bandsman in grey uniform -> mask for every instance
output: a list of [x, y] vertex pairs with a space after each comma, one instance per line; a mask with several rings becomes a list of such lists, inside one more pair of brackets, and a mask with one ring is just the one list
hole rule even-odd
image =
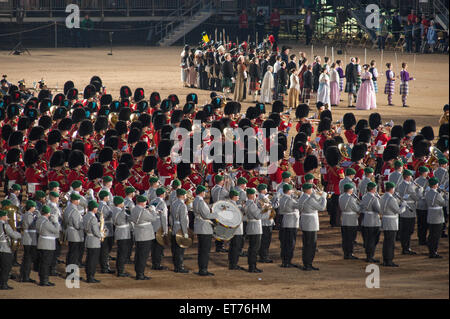
[[[262, 219], [262, 227], [263, 233], [261, 239], [261, 245], [259, 251], [259, 258], [260, 256], [259, 262], [266, 263], [271, 263], [274, 261], [269, 258], [268, 253], [271, 242], [272, 236], [272, 232], [274, 223], [274, 219]], [[270, 202], [267, 196], [267, 189], [268, 187], [266, 183], [262, 183], [257, 186], [258, 194], [258, 201], [262, 200], [265, 201]]]
[[[236, 185], [232, 189], [238, 192], [239, 194], [239, 198], [237, 202], [239, 206], [244, 207], [247, 201], [247, 196], [246, 191], [248, 180], [244, 177], [238, 177]], [[244, 236], [243, 238], [244, 240], [242, 244], [243, 245], [241, 251], [240, 256], [244, 257], [248, 255], [246, 253], [242, 251], [245, 244], [245, 239], [247, 224], [247, 217], [245, 213], [243, 216], [243, 230]], [[219, 250], [224, 252], [227, 250], [223, 249], [225, 250]], [[218, 252], [217, 248], [216, 247], [216, 252]]]
[[169, 195], [169, 200], [168, 198], [167, 205], [169, 210], [172, 204], [177, 198], [176, 191], [181, 185], [181, 183], [179, 179], [174, 179], [172, 182], [172, 190]]
[[382, 229], [384, 234], [383, 249], [383, 266], [394, 267], [398, 267], [398, 265], [393, 262], [394, 257], [395, 241], [396, 234], [398, 230], [398, 222], [399, 215], [404, 213], [406, 209], [406, 203], [402, 201], [401, 206], [393, 195], [395, 191], [395, 185], [391, 182], [386, 182], [385, 187], [385, 192], [381, 198], [380, 201], [381, 210], [383, 215], [382, 218]]
[[[156, 198], [149, 204], [155, 207], [157, 217], [153, 224], [153, 228], [155, 235], [162, 228], [164, 236], [168, 234], [168, 210], [165, 199], [166, 191], [164, 187], [161, 187], [156, 190]], [[152, 261], [152, 270], [164, 270], [168, 268], [161, 265], [164, 247], [158, 243], [155, 236], [152, 245], [151, 253]]]
[[394, 163], [394, 171], [390, 173], [388, 177], [388, 181], [393, 183], [398, 186], [402, 180], [403, 165], [404, 165], [402, 161], [398, 160], [397, 159]]
[[55, 241], [56, 246], [55, 253], [53, 257], [51, 267], [50, 276], [54, 276], [58, 275], [56, 269], [56, 265], [64, 262], [58, 259], [61, 253], [61, 246], [64, 240], [62, 234], [63, 236], [63, 230], [61, 226], [63, 222], [63, 214], [61, 209], [59, 205], [59, 193], [54, 192], [50, 192], [48, 198], [49, 198], [46, 204], [50, 207], [51, 211], [51, 215], [59, 221], [60, 227], [60, 235]]
[[363, 214], [362, 224], [362, 230], [364, 233], [364, 246], [366, 254], [366, 262], [377, 263], [380, 261], [374, 258], [376, 247], [379, 241], [380, 233], [381, 222], [380, 215], [381, 214], [380, 199], [379, 195], [377, 193], [377, 185], [373, 182], [369, 182], [366, 187], [366, 191], [360, 202], [361, 213]]
[[399, 197], [404, 199], [407, 205], [407, 209], [404, 213], [400, 215], [399, 220], [399, 225], [400, 239], [402, 247], [402, 254], [415, 255], [417, 254], [410, 249], [410, 240], [415, 228], [416, 208], [416, 203], [422, 196], [423, 188], [417, 186], [412, 182], [413, 178], [412, 173], [410, 170], [405, 169], [403, 172], [403, 180], [398, 185], [396, 191]]
[[448, 201], [448, 194], [445, 199], [438, 191], [438, 179], [434, 177], [429, 179], [430, 190], [426, 193], [425, 198], [427, 203], [428, 211], [427, 221], [429, 230], [428, 242], [429, 254], [429, 258], [443, 258], [437, 253], [439, 241], [442, 233], [442, 227], [444, 220], [443, 208]]
[[68, 193], [69, 199], [71, 194], [74, 193], [80, 196], [80, 198], [78, 206], [80, 206], [77, 208], [81, 211], [85, 211], [87, 208], [87, 206], [88, 202], [84, 196], [82, 196], [80, 192], [82, 191], [82, 182], [78, 180], [76, 180], [72, 182], [70, 190]]
[[8, 281], [10, 272], [12, 267], [13, 259], [13, 255], [11, 249], [11, 244], [10, 244], [12, 240], [17, 240], [21, 239], [21, 233], [14, 231], [8, 223], [8, 217], [6, 211], [0, 211], [0, 290], [8, 290], [13, 288], [8, 285]]
[[364, 170], [364, 176], [363, 178], [358, 185], [358, 193], [361, 198], [364, 196], [367, 191], [367, 186], [372, 180], [374, 172], [373, 168], [369, 167], [366, 167]]
[[281, 198], [284, 193], [284, 185], [292, 183], [291, 182], [291, 173], [286, 171], [282, 173], [282, 179], [281, 183], [277, 185], [276, 190], [278, 197]]
[[37, 210], [40, 212], [41, 212], [43, 206], [46, 205], [47, 201], [45, 192], [40, 190], [37, 190], [34, 195], [34, 199], [33, 199], [36, 203], [37, 204], [36, 209]]
[[[239, 258], [242, 250], [244, 241], [243, 234], [243, 222], [237, 227], [233, 237], [230, 241], [229, 252], [228, 251], [229, 270], [243, 270], [245, 269], [238, 265]], [[230, 199], [240, 210], [242, 214], [243, 209], [242, 206], [238, 204], [239, 198], [239, 193], [235, 190], [231, 190], [229, 194], [230, 195]]]
[[137, 198], [137, 203], [135, 207], [131, 212], [130, 220], [134, 223], [135, 227], [134, 232], [135, 241], [136, 245], [135, 262], [136, 280], [147, 280], [151, 278], [145, 275], [145, 268], [148, 257], [151, 250], [152, 240], [155, 239], [155, 233], [152, 224], [158, 218], [154, 210], [154, 206], [151, 206], [151, 210], [146, 208], [147, 198], [140, 194]]
[[83, 217], [83, 224], [86, 236], [85, 244], [87, 249], [86, 272], [87, 279], [87, 283], [98, 283], [101, 281], [96, 279], [95, 278], [96, 267], [99, 262], [101, 245], [101, 239], [103, 238], [103, 234], [100, 231], [100, 225], [97, 219], [96, 214], [98, 213], [98, 209], [99, 205], [94, 201], [90, 201], [88, 204], [88, 211]]
[[21, 190], [21, 186], [18, 184], [13, 184], [7, 197], [7, 199], [11, 201], [11, 204], [15, 206], [20, 207], [20, 202], [18, 197], [20, 194]]
[[[115, 272], [110, 268], [109, 261], [109, 255], [112, 249], [114, 242], [114, 233], [112, 215], [112, 209], [114, 206], [114, 199], [111, 194], [105, 190], [101, 190], [98, 194], [99, 199], [98, 208], [98, 216], [103, 215], [105, 226], [105, 237], [101, 243], [100, 258], [101, 273], [113, 274]], [[112, 203], [112, 205], [109, 204]]]
[[[136, 193], [136, 189], [133, 187], [127, 187], [125, 190], [126, 196], [124, 199], [124, 204], [125, 212], [129, 217], [131, 213], [131, 211], [135, 206], [133, 199], [135, 197]], [[130, 237], [128, 253], [126, 261], [127, 264], [132, 264], [131, 260], [131, 256], [134, 244], [134, 225], [131, 221], [130, 224], [130, 229], [131, 237]]]
[[302, 185], [303, 192], [298, 201], [298, 207], [300, 211], [300, 227], [302, 231], [303, 248], [302, 253], [303, 267], [302, 269], [306, 271], [318, 270], [320, 269], [312, 265], [315, 256], [317, 239], [317, 233], [319, 230], [319, 221], [318, 212], [326, 210], [327, 200], [327, 193], [323, 192], [321, 196], [313, 195], [313, 184], [306, 183]]
[[156, 194], [156, 190], [159, 186], [159, 181], [158, 177], [153, 176], [149, 178], [149, 180], [150, 188], [146, 191], [145, 196], [147, 197], [148, 201], [148, 202], [152, 202], [157, 196]]
[[41, 217], [38, 218], [36, 222], [36, 229], [38, 233], [38, 243], [37, 247], [39, 254], [39, 270], [40, 286], [54, 286], [54, 283], [49, 282], [49, 274], [52, 260], [56, 247], [55, 240], [59, 235], [60, 229], [60, 225], [58, 221], [55, 216], [50, 214], [50, 207], [44, 205], [41, 210]]
[[[439, 158], [438, 162], [439, 166], [435, 171], [434, 169], [433, 175], [438, 179], [440, 187], [444, 187], [444, 189], [446, 184], [447, 186], [447, 192], [448, 190], [449, 177], [448, 166], [448, 160], [445, 158]], [[444, 213], [444, 222], [443, 227], [442, 234], [441, 238], [447, 238], [448, 236], [446, 233], [446, 227], [448, 220], [448, 208], [447, 204], [443, 207]]]
[[188, 270], [184, 268], [183, 262], [183, 258], [185, 249], [180, 247], [176, 242], [176, 233], [181, 229], [182, 233], [185, 238], [189, 238], [188, 231], [189, 220], [188, 219], [188, 212], [187, 207], [185, 203], [186, 194], [186, 190], [182, 188], [177, 189], [177, 199], [173, 203], [171, 209], [171, 213], [169, 219], [170, 224], [172, 227], [172, 238], [171, 247], [174, 267], [174, 271], [180, 273], [188, 273]]
[[[427, 245], [427, 230], [428, 232], [427, 225], [427, 204], [423, 194], [417, 202], [416, 210], [417, 216], [417, 230], [419, 242], [419, 245]], [[416, 183], [426, 191], [428, 187], [428, 180], [427, 178], [429, 173], [429, 169], [425, 166], [420, 166], [419, 169], [420, 176], [415, 179], [415, 184]]]
[[[111, 191], [113, 183], [113, 178], [110, 176], [104, 176], [102, 182], [102, 187], [99, 192], [100, 193], [101, 191], [105, 191], [108, 193], [108, 197], [107, 204], [111, 207], [113, 207], [113, 195]], [[99, 206], [99, 210], [100, 212], [100, 208]]]
[[263, 271], [256, 267], [257, 263], [257, 254], [261, 244], [262, 228], [261, 219], [269, 219], [269, 211], [265, 213], [262, 213], [261, 208], [257, 206], [256, 199], [256, 190], [253, 188], [249, 188], [246, 190], [247, 196], [247, 201], [244, 208], [244, 211], [247, 216], [247, 227], [246, 232], [249, 240], [248, 257], [248, 263], [249, 267], [248, 272], [256, 273], [260, 273]]
[[125, 273], [125, 264], [128, 257], [128, 251], [130, 248], [131, 235], [129, 217], [125, 210], [124, 199], [120, 196], [116, 196], [113, 198], [114, 206], [112, 212], [112, 216], [113, 224], [115, 229], [114, 234], [114, 238], [117, 242], [117, 249], [116, 268], [118, 277], [129, 277], [131, 274]]
[[353, 189], [356, 190], [356, 186], [353, 180], [356, 174], [356, 171], [352, 168], [347, 168], [345, 171], [345, 178], [343, 179], [339, 182], [339, 186], [340, 194], [341, 194], [345, 193], [344, 186], [344, 185], [349, 184], [353, 185]]
[[346, 183], [343, 188], [344, 192], [339, 196], [339, 204], [341, 212], [341, 218], [342, 246], [344, 254], [344, 259], [357, 259], [359, 258], [353, 255], [354, 242], [356, 238], [357, 234], [358, 224], [358, 216], [361, 210], [356, 195], [352, 194], [355, 188], [353, 184], [349, 183]]
[[36, 254], [37, 256], [37, 245], [36, 222], [37, 218], [36, 209], [36, 204], [33, 200], [28, 200], [25, 205], [25, 212], [22, 217], [22, 222], [23, 236], [22, 241], [24, 252], [20, 270], [20, 282], [29, 282], [34, 283], [35, 281], [30, 278], [31, 266], [32, 262], [35, 263], [37, 262]]
[[[224, 187], [224, 176], [218, 174], [214, 176], [215, 184], [211, 191], [210, 203], [211, 205], [220, 200], [224, 200], [228, 198], [229, 197], [229, 193]], [[217, 252], [227, 252], [227, 249], [224, 248], [224, 242], [219, 240], [215, 240], [216, 253]], [[241, 192], [245, 194], [244, 190]]]
[[292, 260], [294, 252], [296, 240], [297, 230], [299, 227], [299, 212], [298, 208], [299, 204], [298, 201], [292, 198], [292, 185], [286, 183], [283, 186], [283, 194], [280, 199], [279, 214], [283, 216], [281, 226], [280, 232], [281, 254], [282, 263], [281, 267], [285, 268], [296, 267], [296, 265], [292, 264]]
[[198, 262], [199, 272], [195, 274], [202, 276], [213, 276], [214, 274], [208, 271], [208, 264], [212, 238], [213, 234], [213, 220], [217, 219], [218, 215], [212, 213], [204, 198], [206, 194], [206, 188], [200, 184], [196, 190], [196, 196], [193, 203], [193, 210], [195, 218], [194, 221], [194, 233], [197, 234], [198, 242]]

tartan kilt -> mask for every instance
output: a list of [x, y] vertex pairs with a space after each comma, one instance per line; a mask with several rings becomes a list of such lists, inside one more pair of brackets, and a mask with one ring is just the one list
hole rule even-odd
[[395, 82], [391, 80], [387, 80], [387, 81], [385, 85], [384, 93], [388, 95], [393, 95], [395, 92]]
[[278, 94], [287, 94], [287, 90], [285, 85], [278, 85]]
[[400, 95], [408, 95], [409, 93], [409, 82], [402, 82], [400, 86]]
[[344, 78], [340, 78], [339, 81], [339, 87], [341, 93], [344, 89]]
[[358, 92], [362, 82], [362, 80], [359, 76], [356, 81], [356, 92]]
[[223, 77], [221, 83], [223, 88], [224, 87], [232, 87], [232, 82], [231, 78], [227, 77]]
[[260, 90], [260, 83], [257, 81], [251, 81], [250, 84], [249, 90], [254, 91]]
[[345, 92], [350, 93], [356, 94], [357, 90], [356, 92], [356, 84], [352, 82], [347, 82], [345, 88]]
[[373, 82], [375, 93], [378, 93], [378, 86], [377, 81], [373, 81]]
[[305, 100], [310, 100], [311, 98], [311, 88], [304, 88], [302, 92], [302, 102], [305, 102]]

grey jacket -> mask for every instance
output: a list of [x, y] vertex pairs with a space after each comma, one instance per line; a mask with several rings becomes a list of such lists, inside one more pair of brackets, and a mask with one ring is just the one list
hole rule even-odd
[[388, 181], [394, 183], [397, 188], [398, 186], [403, 179], [402, 177], [402, 173], [398, 171], [395, 171], [390, 174], [389, 173]]
[[168, 209], [166, 203], [162, 198], [158, 197], [156, 197], [151, 203], [151, 205], [155, 207], [156, 213], [158, 218], [153, 222], [153, 228], [155, 232], [156, 233], [162, 226], [163, 228], [163, 232], [166, 233], [168, 232]]
[[171, 207], [174, 201], [177, 199], [176, 190], [174, 190], [170, 193], [169, 198], [167, 204], [167, 206]]
[[406, 206], [402, 205], [399, 205], [397, 200], [389, 193], [385, 193], [381, 198], [380, 202], [381, 210], [383, 214], [382, 219], [382, 229], [389, 231], [398, 231], [398, 220], [399, 214], [403, 214], [406, 210]]
[[300, 214], [298, 209], [299, 203], [290, 196], [283, 193], [280, 198], [280, 205], [278, 211], [279, 214], [283, 216], [282, 221], [281, 227], [286, 228], [299, 228], [299, 220]]
[[328, 193], [324, 192], [321, 197], [313, 195], [309, 195], [305, 193], [302, 194], [298, 201], [298, 206], [300, 213], [300, 227], [302, 231], [319, 231], [319, 221], [318, 212], [325, 210], [327, 202], [327, 194]]
[[[275, 223], [273, 219], [263, 219], [262, 222], [262, 226], [273, 226]], [[267, 196], [261, 193], [259, 193], [258, 196], [258, 201], [261, 200], [265, 199], [266, 201], [270, 202]]]
[[[114, 207], [113, 200], [113, 196], [109, 188], [104, 187], [103, 186], [99, 192], [102, 191], [107, 191], [108, 193], [108, 203], [107, 203], [110, 207]], [[100, 206], [98, 210], [99, 212], [100, 210]]]
[[18, 232], [13, 230], [9, 224], [4, 222], [3, 220], [0, 220], [0, 252], [5, 253], [12, 253], [10, 245], [10, 239], [18, 240], [21, 239], [21, 234]]
[[151, 188], [148, 189], [146, 193], [147, 198], [149, 203], [151, 202], [157, 197], [156, 192], [156, 188], [151, 187]]
[[10, 193], [7, 198], [11, 201], [11, 204], [16, 206], [19, 207], [20, 207], [20, 202], [18, 198], [14, 193]]
[[247, 221], [246, 234], [249, 235], [262, 235], [262, 228], [261, 219], [268, 219], [269, 215], [269, 211], [263, 214], [261, 214], [261, 209], [259, 208], [254, 200], [247, 200], [244, 210], [247, 217]]
[[[243, 235], [243, 222], [241, 222], [241, 223], [236, 229], [234, 233], [234, 235]], [[242, 205], [240, 205], [236, 202], [234, 201], [230, 201], [232, 202], [238, 207], [241, 212], [242, 216], [244, 213]]]
[[193, 211], [195, 216], [194, 223], [194, 233], [197, 234], [213, 235], [213, 222], [210, 220], [215, 220], [218, 216], [212, 213], [210, 209], [204, 200], [204, 198], [200, 196], [196, 196], [193, 203]]
[[[417, 202], [417, 209], [422, 210], [427, 210], [427, 204], [424, 196], [425, 194], [424, 192], [423, 194]], [[415, 179], [415, 182], [421, 186], [424, 190], [427, 189], [428, 185], [428, 179], [427, 179], [423, 177], [417, 177], [419, 178]]]
[[449, 180], [449, 174], [448, 170], [445, 169], [441, 167], [438, 167], [433, 173], [434, 177], [435, 177], [438, 179], [439, 183], [439, 185], [443, 185], [444, 184]]
[[359, 196], [361, 196], [361, 197], [365, 195], [367, 191], [367, 184], [372, 181], [368, 178], [364, 176], [363, 178], [358, 185], [358, 188]]
[[147, 241], [155, 239], [155, 233], [153, 227], [153, 222], [155, 222], [158, 217], [155, 212], [153, 206], [150, 207], [151, 211], [138, 205], [136, 205], [131, 212], [130, 219], [135, 225], [134, 230], [134, 237], [135, 241]]
[[347, 176], [339, 182], [339, 186], [340, 194], [341, 194], [345, 193], [344, 189], [344, 185], [348, 183], [353, 185], [354, 186], [354, 190], [356, 190], [356, 186], [352, 179], [351, 179]]
[[126, 212], [127, 210], [129, 214], [134, 207], [135, 207], [135, 205], [133, 201], [133, 200], [128, 197], [125, 197], [124, 200], [124, 205]]
[[342, 193], [339, 197], [339, 204], [341, 212], [341, 226], [358, 226], [358, 216], [360, 212], [360, 207], [355, 197], [347, 193]]
[[411, 182], [408, 182], [404, 180], [396, 187], [396, 191], [401, 198], [403, 198], [408, 205], [412, 210], [408, 209], [399, 217], [404, 218], [416, 218], [416, 203], [423, 195], [423, 188], [418, 187]]
[[32, 212], [34, 213], [27, 212], [23, 214], [22, 219], [22, 225], [23, 233], [22, 244], [24, 245], [37, 246], [37, 239], [36, 222], [38, 217], [36, 211]]
[[189, 223], [188, 212], [186, 204], [181, 199], [177, 198], [172, 204], [170, 217], [169, 218], [170, 225], [172, 226], [172, 235], [176, 235], [176, 234], [181, 228], [183, 235], [188, 234], [188, 225]]
[[100, 231], [100, 225], [94, 213], [90, 212], [87, 212], [83, 217], [83, 221], [84, 229], [86, 234], [85, 247], [89, 249], [98, 248], [102, 247], [101, 246], [101, 241], [102, 235]]
[[381, 222], [380, 215], [381, 213], [380, 200], [374, 193], [367, 192], [362, 198], [360, 203], [361, 213], [363, 213], [363, 218], [360, 226], [369, 227], [381, 227]]
[[36, 222], [36, 228], [38, 232], [38, 242], [37, 249], [46, 250], [55, 250], [56, 248], [55, 239], [59, 237], [60, 226], [56, 219], [50, 215], [49, 219], [43, 216], [39, 217]]
[[66, 209], [64, 213], [64, 224], [66, 231], [66, 235], [67, 241], [72, 242], [84, 242], [84, 228], [82, 215], [75, 205], [70, 204]]
[[224, 200], [229, 198], [229, 193], [225, 188], [221, 186], [216, 184], [211, 190], [211, 204], [216, 202], [220, 200]]
[[112, 211], [113, 226], [114, 225], [115, 226], [114, 237], [115, 240], [120, 240], [131, 239], [131, 231], [129, 219], [130, 219], [129, 215], [126, 213], [125, 208], [114, 207]]
[[428, 207], [427, 222], [429, 224], [441, 224], [445, 222], [444, 217], [443, 211], [443, 207], [447, 206], [447, 202], [440, 193], [433, 189], [430, 189], [425, 195], [426, 202]]
[[115, 206], [114, 205], [110, 206], [109, 203], [103, 201], [99, 201], [98, 211], [99, 217], [102, 213], [104, 217], [105, 227], [105, 231], [106, 229], [105, 236], [108, 237], [113, 237], [114, 235], [113, 225], [112, 214], [112, 210]]

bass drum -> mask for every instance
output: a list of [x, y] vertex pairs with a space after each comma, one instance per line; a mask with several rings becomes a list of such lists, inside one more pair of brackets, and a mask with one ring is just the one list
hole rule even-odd
[[242, 222], [242, 214], [240, 210], [233, 202], [229, 201], [222, 200], [213, 204], [212, 208], [212, 212], [217, 215], [216, 223], [214, 227], [214, 231], [213, 234], [216, 239], [222, 241], [228, 241], [232, 239], [236, 230]]

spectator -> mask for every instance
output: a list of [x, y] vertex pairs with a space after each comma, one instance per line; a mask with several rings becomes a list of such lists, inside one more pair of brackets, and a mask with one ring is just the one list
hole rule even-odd
[[281, 57], [282, 61], [284, 61], [286, 65], [288, 64], [289, 60], [289, 58], [290, 48], [286, 46], [283, 46], [282, 48]]
[[414, 24], [416, 21], [417, 16], [415, 14], [415, 10], [412, 9], [410, 14], [407, 16], [407, 20], [411, 22], [411, 24]]
[[281, 23], [280, 16], [280, 15], [277, 8], [274, 8], [271, 14], [270, 19], [270, 25], [276, 42], [278, 43], [278, 37], [280, 26], [280, 21]]
[[257, 38], [256, 35], [255, 33], [255, 40], [258, 39], [259, 42], [262, 42], [265, 37], [265, 18], [262, 10], [259, 10], [256, 19], [256, 28]]
[[396, 43], [399, 39], [401, 30], [402, 29], [401, 24], [401, 17], [398, 11], [396, 11], [395, 15], [392, 20], [392, 28], [393, 36]]
[[405, 26], [404, 30], [406, 45], [406, 52], [410, 53], [412, 52], [412, 48], [413, 34], [412, 35], [413, 28], [412, 24], [409, 19], [408, 21], [407, 19], [407, 23]]
[[290, 61], [287, 65], [287, 69], [289, 74], [291, 74], [291, 72], [296, 70], [297, 68], [297, 58], [295, 54], [291, 54], [290, 57]]
[[386, 24], [383, 17], [380, 17], [379, 24], [379, 28], [377, 29], [378, 33], [378, 46], [380, 51], [385, 49], [385, 44], [388, 33], [387, 25]]
[[274, 79], [275, 86], [274, 99], [276, 100], [278, 97], [278, 72], [281, 68], [281, 64], [282, 60], [280, 55], [276, 56], [276, 62], [275, 62], [273, 67]]
[[307, 10], [307, 13], [304, 20], [304, 25], [306, 40], [306, 45], [309, 45], [311, 42], [313, 31], [313, 18], [311, 12], [311, 10]]
[[278, 96], [279, 98], [283, 103], [283, 99], [287, 92], [288, 76], [286, 69], [286, 64], [283, 60], [280, 65], [280, 69], [277, 73], [278, 85]]
[[244, 56], [238, 56], [240, 57], [237, 59], [236, 76], [234, 94], [234, 100], [238, 102], [239, 102], [243, 101], [244, 97], [244, 93], [245, 81], [247, 77], [246, 72], [247, 69], [244, 62]]
[[320, 56], [319, 56], [315, 58], [315, 62], [313, 65], [312, 71], [313, 73], [313, 92], [317, 92], [319, 85], [319, 79], [321, 72], [322, 67], [321, 64], [321, 60]]
[[412, 33], [415, 45], [415, 52], [418, 53], [420, 52], [421, 45], [422, 39], [422, 35], [421, 28], [422, 26], [420, 22], [420, 18], [416, 16], [416, 20], [414, 26], [413, 24], [413, 29]]
[[437, 34], [434, 26], [434, 22], [432, 19], [428, 28], [427, 35], [427, 43], [433, 54], [434, 52], [434, 47], [436, 43], [437, 39]]
[[269, 64], [270, 66], [269, 59], [269, 55], [270, 54], [266, 53], [263, 55], [263, 59], [260, 64], [261, 64], [261, 77], [264, 78], [265, 74], [267, 71]]
[[246, 10], [244, 9], [239, 17], [239, 40], [240, 42], [247, 41], [249, 24], [248, 20], [248, 16]]
[[93, 21], [90, 19], [89, 14], [86, 13], [84, 18], [82, 22], [80, 23], [81, 35], [82, 39], [83, 47], [87, 47], [90, 48], [91, 46], [91, 35], [94, 25]]

